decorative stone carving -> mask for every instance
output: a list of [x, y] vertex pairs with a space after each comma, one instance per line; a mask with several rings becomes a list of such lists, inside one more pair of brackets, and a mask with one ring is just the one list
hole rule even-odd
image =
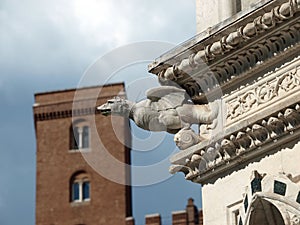
[[[300, 41], [300, 27], [299, 18], [297, 23], [298, 12], [300, 11], [299, 0], [290, 0], [276, 6], [267, 12], [266, 11], [249, 22], [230, 32], [226, 34], [226, 32], [216, 35], [217, 39], [212, 37], [208, 40], [215, 40], [210, 43], [205, 42], [198, 45], [191, 53], [187, 53], [189, 56], [185, 58], [179, 58], [179, 62], [170, 65], [167, 61], [164, 65], [163, 62], [157, 63], [156, 66], [149, 71], [157, 74], [160, 82], [164, 85], [172, 81], [184, 88], [193, 99], [197, 99], [200, 95], [217, 86], [226, 83], [249, 70], [258, 67], [272, 57], [280, 57], [279, 54], [283, 54], [288, 51]], [[281, 28], [277, 33], [268, 34], [270, 30], [277, 26], [282, 25], [285, 21], [295, 20], [294, 24]], [[206, 87], [201, 85], [200, 81], [207, 80], [207, 77], [211, 77], [212, 73], [217, 81], [215, 85]], [[251, 41], [251, 47], [249, 47], [239, 50]], [[225, 57], [230, 57], [225, 60], [222, 59]], [[204, 66], [206, 63], [210, 67]], [[270, 35], [262, 38], [265, 35]]]
[[184, 173], [187, 180], [191, 180], [198, 176], [198, 172], [199, 172], [197, 168], [190, 169], [192, 168], [188, 166], [172, 165], [171, 164], [170, 170], [174, 172], [173, 173], [179, 172], [183, 172]]
[[299, 216], [295, 215], [293, 215], [291, 219], [291, 225], [300, 225], [300, 220]]
[[221, 153], [223, 158], [225, 159], [223, 160], [228, 160], [232, 157], [236, 155], [237, 153], [236, 145], [233, 142], [233, 141], [235, 138], [232, 134], [232, 140], [224, 139], [222, 140], [221, 145], [221, 150], [220, 154]]
[[[259, 123], [256, 123], [244, 130], [224, 137], [224, 138], [219, 145], [218, 142], [212, 143], [207, 147], [208, 143], [200, 143], [198, 148], [192, 151], [188, 148], [186, 150], [188, 153], [184, 161], [181, 154], [181, 160], [174, 156], [171, 159], [171, 163], [176, 165], [178, 162], [185, 162], [184, 166], [190, 168], [193, 172], [193, 176], [186, 176], [186, 179], [195, 179], [205, 172], [223, 165], [224, 163], [228, 163], [239, 157], [244, 157], [243, 155], [250, 151], [254, 151], [256, 149], [273, 140], [277, 140], [279, 137], [283, 136], [300, 127], [300, 118], [299, 103], [291, 107], [284, 109], [275, 116], [271, 116], [265, 120], [263, 120]], [[175, 167], [171, 167], [169, 172], [174, 173], [173, 168]], [[197, 158], [197, 161], [192, 161], [193, 157]], [[177, 168], [176, 173], [178, 170], [178, 166]]]
[[195, 133], [192, 129], [183, 129], [176, 133], [174, 137], [174, 141], [177, 146], [180, 150], [183, 150], [188, 148], [194, 145], [199, 143], [200, 141], [205, 140], [198, 135], [196, 134]]
[[293, 129], [299, 125], [300, 119], [300, 115], [296, 109], [292, 109], [288, 108], [289, 109], [285, 110], [284, 115], [283, 115], [285, 119], [287, 127], [286, 127], [288, 131], [292, 131]]
[[249, 134], [244, 132], [237, 132], [239, 133], [235, 136], [237, 137], [232, 138], [238, 148], [236, 152], [237, 154], [238, 155], [250, 148], [250, 147], [252, 144], [252, 140]]
[[250, 128], [247, 130], [253, 141], [255, 146], [259, 146], [263, 144], [263, 142], [269, 138], [269, 134], [268, 130], [264, 127], [258, 124], [254, 124], [250, 130]]
[[283, 94], [287, 94], [295, 88], [299, 88], [300, 82], [300, 73], [299, 66], [293, 70], [278, 77], [271, 77], [271, 79], [266, 80], [264, 84], [258, 85], [251, 89], [239, 94], [235, 99], [231, 99], [227, 104], [227, 119], [232, 120], [243, 114], [248, 112], [251, 110], [255, 109], [259, 106], [269, 103], [272, 99], [281, 97]]
[[219, 106], [217, 101], [207, 104], [199, 105], [195, 105], [190, 102], [185, 90], [170, 86], [163, 86], [161, 87], [153, 88], [147, 91], [147, 99], [136, 103], [125, 100], [120, 98], [116, 98], [109, 100], [104, 104], [96, 108], [104, 115], [114, 115], [125, 116], [131, 119], [140, 127], [146, 130], [155, 131], [166, 131], [170, 133], [176, 133], [181, 129], [185, 129], [177, 135], [178, 143], [181, 149], [186, 148], [183, 146], [190, 146], [200, 141], [200, 137], [196, 138], [192, 132], [188, 130], [191, 124], [210, 124], [217, 118]]
[[277, 138], [284, 133], [286, 127], [283, 120], [282, 119], [282, 114], [278, 114], [278, 118], [274, 117], [270, 117], [267, 122], [263, 121], [262, 123], [269, 131], [270, 136], [272, 139], [276, 139]]

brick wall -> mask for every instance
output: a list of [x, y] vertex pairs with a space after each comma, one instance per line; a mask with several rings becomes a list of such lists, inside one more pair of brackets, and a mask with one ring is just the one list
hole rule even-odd
[[127, 217], [126, 220], [126, 225], [135, 225], [135, 221], [133, 217]]
[[[125, 181], [127, 179], [130, 183], [130, 170], [123, 167], [115, 167], [103, 156], [102, 152], [106, 151], [114, 158], [124, 162], [130, 163], [130, 153], [129, 149], [125, 147], [119, 139], [130, 139], [130, 133], [127, 120], [123, 118], [118, 118], [118, 126], [119, 136], [117, 137], [113, 128], [110, 117], [105, 117], [99, 114], [95, 114], [95, 106], [102, 104], [108, 99], [123, 92], [124, 88], [123, 84], [109, 85], [111, 86], [86, 88], [36, 94], [35, 96], [34, 115], [35, 121], [37, 154], [36, 158], [37, 162], [36, 189], [36, 225], [55, 225], [74, 224], [103, 225], [127, 224], [125, 218], [131, 215], [131, 190], [129, 186], [125, 186], [109, 180], [105, 178], [106, 173], [101, 175], [94, 169], [99, 165], [103, 165], [107, 166], [110, 175], [116, 174]], [[79, 151], [72, 151], [70, 148], [70, 132], [72, 124], [72, 119], [83, 119], [91, 125], [90, 145], [89, 151], [83, 154]], [[79, 171], [84, 171], [88, 176], [90, 180], [90, 201], [76, 203], [71, 201], [71, 176]], [[77, 104], [74, 109], [74, 97], [77, 93], [81, 94], [77, 100]], [[86, 158], [95, 159], [95, 166], [91, 160], [87, 164]], [[100, 139], [103, 146], [99, 146]]]
[[161, 225], [161, 216], [158, 214], [155, 214], [151, 215], [146, 215], [145, 220], [145, 224], [148, 225]]
[[172, 212], [172, 225], [186, 225], [187, 223], [187, 213], [185, 210], [183, 211]]

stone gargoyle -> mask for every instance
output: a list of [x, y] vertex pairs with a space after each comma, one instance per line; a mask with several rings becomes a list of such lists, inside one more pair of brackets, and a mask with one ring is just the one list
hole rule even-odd
[[174, 134], [183, 129], [189, 129], [192, 124], [210, 124], [217, 118], [218, 112], [218, 104], [215, 102], [207, 104], [197, 105], [193, 104], [189, 97], [184, 89], [171, 86], [162, 86], [150, 89], [146, 93], [147, 99], [141, 101], [136, 103], [117, 97], [98, 107], [97, 108], [102, 115], [115, 115], [127, 117], [131, 119], [141, 128], [152, 131], [166, 131]]

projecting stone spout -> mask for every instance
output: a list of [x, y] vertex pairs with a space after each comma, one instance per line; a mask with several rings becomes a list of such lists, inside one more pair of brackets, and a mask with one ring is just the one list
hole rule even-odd
[[147, 99], [141, 101], [136, 103], [123, 99], [117, 97], [98, 107], [97, 108], [102, 115], [115, 115], [127, 117], [133, 120], [140, 128], [151, 131], [166, 131], [174, 134], [178, 132], [182, 129], [185, 130], [189, 130], [192, 124], [210, 124], [218, 117], [218, 104], [216, 101], [208, 104], [198, 105], [193, 104], [186, 93], [183, 89], [171, 86], [163, 86], [150, 89], [146, 92]]

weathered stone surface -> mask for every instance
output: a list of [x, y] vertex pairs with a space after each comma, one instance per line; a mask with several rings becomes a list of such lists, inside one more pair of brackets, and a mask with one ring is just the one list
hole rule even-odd
[[[191, 103], [184, 89], [171, 86], [163, 86], [161, 87], [153, 88], [147, 91], [147, 99], [136, 103], [124, 99], [118, 98], [112, 99], [97, 108], [103, 115], [117, 115], [126, 117], [131, 119], [140, 127], [146, 130], [155, 131], [166, 131], [172, 133], [176, 133], [182, 129], [185, 130], [189, 129], [192, 124], [211, 124], [217, 118], [219, 110], [219, 103], [216, 101], [208, 104], [196, 105]], [[182, 135], [178, 134], [179, 139], [182, 139], [179, 143], [186, 142], [180, 147], [183, 149], [196, 143], [194, 138], [188, 140], [182, 140], [184, 139]], [[197, 141], [200, 142], [200, 136]], [[185, 133], [183, 130], [181, 134]]]
[[200, 33], [213, 27], [217, 24], [231, 17], [237, 13], [241, 11], [245, 11], [249, 9], [253, 7], [264, 1], [252, 0], [242, 0], [238, 1], [234, 0], [213, 0], [209, 1], [201, 0], [196, 0], [196, 11], [197, 29], [197, 33]]
[[[157, 75], [161, 84], [166, 85], [173, 82], [185, 89], [191, 98], [194, 104], [202, 104], [210, 101], [214, 97], [219, 96], [221, 102], [217, 120], [217, 126], [213, 126], [208, 136], [206, 126], [200, 124], [200, 137], [207, 138], [199, 142], [196, 140], [193, 145], [186, 145], [185, 151], [180, 151], [169, 158], [172, 164], [170, 168], [171, 173], [182, 172], [187, 180], [202, 184], [202, 193], [205, 225], [236, 224], [250, 225], [257, 224], [263, 225], [278, 224], [300, 224], [300, 169], [299, 165], [300, 111], [300, 0], [274, 0], [272, 1], [261, 1], [246, 13], [242, 12], [202, 33], [157, 59], [149, 67], [149, 71]], [[241, 7], [245, 9], [255, 1], [241, 0]], [[202, 5], [220, 10], [214, 1]], [[249, 183], [249, 175], [256, 170], [265, 174], [254, 173]], [[217, 13], [211, 17], [218, 21]], [[208, 14], [213, 14], [211, 10]]]
[[[263, 2], [246, 15], [241, 15], [237, 21], [227, 24], [219, 31], [210, 36], [206, 36], [201, 40], [196, 38], [189, 43], [185, 43], [183, 48], [175, 49], [173, 54], [169, 53], [156, 61], [150, 66], [150, 71], [156, 74], [162, 85], [167, 84], [171, 81], [176, 83], [187, 91], [195, 104], [200, 104], [220, 94], [221, 102], [219, 109], [218, 125], [223, 125], [214, 127], [206, 139], [191, 146], [171, 157], [171, 163], [175, 165], [170, 168], [170, 172], [182, 171], [187, 179], [202, 183], [219, 175], [243, 162], [266, 154], [272, 150], [271, 146], [277, 141], [290, 137], [298, 131], [300, 120], [299, 108], [300, 100], [299, 94], [300, 80], [299, 69], [300, 63], [299, 59], [300, 41], [300, 0], [278, 0]], [[200, 124], [200, 136], [205, 137], [206, 127]]]
[[[296, 200], [300, 190], [299, 181], [293, 179], [300, 174], [299, 167], [295, 164], [291, 163], [281, 164], [282, 160], [286, 162], [293, 160], [299, 160], [299, 153], [300, 147], [298, 142], [293, 149], [287, 147], [276, 153], [270, 156], [267, 156], [256, 162], [249, 163], [247, 167], [243, 169], [237, 170], [229, 176], [220, 177], [216, 182], [202, 186], [202, 192], [204, 216], [204, 224], [214, 225], [221, 224], [233, 224], [241, 219], [243, 223], [249, 225], [249, 220], [255, 217], [260, 218], [260, 223], [253, 224], [266, 224], [267, 219], [266, 215], [273, 215], [272, 218], [279, 221], [281, 216], [273, 214], [275, 211], [271, 211], [267, 208], [262, 208], [258, 205], [262, 200], [266, 200], [266, 206], [276, 206], [285, 221], [297, 221], [296, 216], [299, 217], [299, 204]], [[286, 184], [286, 192], [284, 196], [274, 193], [274, 181], [278, 181]], [[255, 175], [256, 170], [262, 174]], [[246, 199], [248, 204], [245, 210]], [[282, 224], [280, 223], [270, 223], [273, 224]], [[259, 216], [255, 213], [261, 213]]]
[[[288, 57], [298, 51], [294, 44], [299, 42], [299, 13], [300, 8], [298, 0], [289, 1], [280, 0], [276, 1], [270, 1], [263, 3], [252, 12], [241, 16], [236, 20], [225, 26], [220, 25], [220, 29], [209, 35], [203, 35], [201, 40], [198, 36], [188, 42], [183, 44], [183, 47], [175, 49], [166, 55], [159, 58], [149, 66], [149, 71], [158, 75], [159, 79], [162, 84], [168, 83], [170, 80], [183, 87], [192, 98], [195, 101], [211, 91], [215, 87], [220, 86], [224, 92], [242, 76], [247, 77], [249, 72], [255, 70], [259, 71], [265, 69], [265, 62], [270, 63], [270, 58]], [[212, 85], [203, 85], [203, 80], [207, 83]], [[277, 63], [275, 59], [271, 61]], [[206, 62], [207, 66], [203, 66]]]

